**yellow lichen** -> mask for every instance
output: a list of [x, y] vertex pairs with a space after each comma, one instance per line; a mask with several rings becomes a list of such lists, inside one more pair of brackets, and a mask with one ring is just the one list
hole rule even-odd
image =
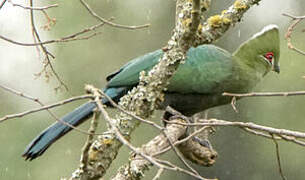
[[223, 19], [223, 23], [226, 24], [228, 24], [232, 22], [231, 19], [230, 19], [226, 17], [223, 17], [225, 18], [221, 18]]
[[221, 14], [223, 23], [226, 24], [228, 24], [232, 22], [230, 18], [229, 19], [229, 14], [227, 14], [228, 11], [227, 10], [223, 10]]
[[108, 144], [112, 144], [112, 139], [103, 139], [103, 144], [110, 145]]
[[215, 15], [211, 17], [207, 20], [207, 21], [210, 26], [215, 27], [219, 27], [223, 24], [227, 24], [231, 23], [231, 19], [227, 18], [229, 17], [219, 15]]
[[88, 153], [88, 157], [89, 161], [94, 161], [98, 159], [98, 150], [97, 152], [94, 148], [90, 148], [89, 152]]
[[211, 1], [209, 0], [204, 0], [206, 1], [201, 1], [201, 8], [203, 8], [205, 10], [209, 9]]
[[185, 27], [189, 27], [192, 22], [193, 21], [189, 18], [188, 18], [183, 21], [182, 22], [183, 26]]
[[201, 32], [202, 32], [203, 25], [200, 23], [198, 27], [199, 34]]
[[241, 0], [236, 0], [234, 3], [234, 8], [237, 10], [242, 10], [247, 8], [247, 5]]
[[215, 16], [211, 16], [207, 21], [210, 26], [215, 27], [220, 27], [220, 26], [222, 23], [222, 17], [219, 15], [213, 15]]
[[223, 10], [221, 14], [222, 16], [226, 14], [227, 12], [227, 10]]

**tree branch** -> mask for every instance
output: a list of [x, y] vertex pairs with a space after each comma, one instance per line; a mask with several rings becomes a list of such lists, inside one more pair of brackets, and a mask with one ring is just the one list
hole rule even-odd
[[290, 92], [254, 92], [241, 94], [237, 93], [229, 93], [225, 92], [221, 95], [225, 96], [240, 97], [248, 97], [265, 96], [285, 96], [283, 97], [290, 96], [294, 96], [305, 95], [305, 91], [292, 91]]
[[84, 99], [92, 98], [95, 96], [89, 95], [82, 95], [84, 96], [79, 96], [70, 98], [56, 103], [44, 106], [30, 110], [25, 111], [21, 113], [19, 113], [3, 116], [5, 117], [0, 118], [0, 123], [9, 119], [17, 118], [18, 117], [22, 117], [29, 114], [37, 112], [44, 110], [50, 109], [55, 107], [63, 105], [74, 101]]
[[107, 20], [107, 19], [101, 17], [91, 9], [91, 8], [84, 0], [80, 0], [81, 4], [85, 7], [92, 16], [100, 21], [101, 21], [101, 22], [116, 28], [128, 29], [132, 30], [146, 28], [150, 26], [150, 24], [146, 24], [137, 26], [130, 26], [118, 24], [112, 22]]
[[26, 6], [19, 4], [15, 3], [11, 0], [8, 0], [8, 2], [12, 4], [14, 6], [15, 6], [28, 10], [38, 10], [40, 11], [55, 7], [58, 7], [58, 4], [54, 4], [45, 6], [39, 7]]
[[287, 41], [287, 45], [289, 49], [293, 50], [302, 55], [305, 55], [305, 52], [297, 48], [293, 45], [291, 41], [291, 37], [292, 33], [297, 25], [298, 24], [303, 20], [305, 19], [305, 16], [295, 16], [285, 13], [283, 13], [283, 15], [289, 17], [293, 19], [293, 23], [291, 24], [287, 30], [286, 35], [285, 33], [285, 37]]
[[3, 0], [0, 5], [0, 11], [4, 5], [5, 4], [7, 0]]

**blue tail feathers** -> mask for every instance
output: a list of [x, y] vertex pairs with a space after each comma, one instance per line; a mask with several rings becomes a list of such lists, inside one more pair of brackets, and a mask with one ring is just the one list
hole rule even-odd
[[[32, 160], [43, 154], [47, 150], [50, 145], [67, 133], [73, 128], [67, 126], [60, 122], [56, 122], [50, 126], [38, 135], [26, 148], [22, 156], [26, 159]], [[61, 120], [74, 126], [76, 126], [80, 124], [86, 120], [91, 116], [93, 111], [96, 106], [95, 102], [89, 102], [84, 104], [77, 108], [73, 111], [64, 116]], [[104, 90], [107, 95], [117, 103], [121, 97], [128, 92], [128, 90], [131, 88], [122, 87], [118, 88], [108, 88]], [[109, 105], [109, 101], [107, 99], [103, 98], [101, 103]]]

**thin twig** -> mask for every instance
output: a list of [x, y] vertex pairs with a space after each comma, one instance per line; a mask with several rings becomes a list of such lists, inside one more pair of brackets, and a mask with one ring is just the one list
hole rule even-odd
[[5, 4], [7, 0], [3, 0], [1, 4], [0, 5], [0, 11], [4, 5]]
[[[73, 33], [75, 34], [68, 35], [58, 39], [49, 40], [41, 42], [33, 43], [29, 43], [19, 42], [8, 38], [1, 35], [0, 34], [0, 38], [4, 40], [17, 45], [26, 46], [36, 46], [49, 44], [54, 43], [61, 43], [78, 40], [87, 39], [88, 39], [88, 37], [88, 36], [84, 38], [85, 37], [79, 38], [78, 37], [78, 36], [88, 32], [91, 31], [92, 31], [104, 25], [105, 23], [104, 24], [103, 22], [96, 25], [92, 26], [88, 28], [86, 28], [79, 32]], [[97, 35], [96, 33], [93, 34], [89, 36], [90, 37]]]
[[[269, 134], [271, 133], [266, 133], [259, 131], [247, 128], [240, 128], [242, 129], [249, 133], [259, 136], [265, 137], [266, 138], [273, 139], [273, 138], [277, 140], [284, 140], [289, 141], [296, 144], [303, 146], [305, 146], [305, 142], [301, 140], [296, 139], [295, 137], [282, 135], [273, 136], [273, 137]], [[280, 137], [277, 137], [278, 136]]]
[[150, 24], [146, 24], [137, 26], [130, 26], [118, 24], [112, 22], [107, 20], [107, 19], [101, 17], [94, 12], [91, 8], [84, 0], [80, 0], [81, 4], [86, 8], [91, 15], [100, 21], [107, 24], [108, 25], [112, 26], [113, 27], [125, 29], [129, 29], [132, 30], [146, 28], [150, 26]]
[[216, 179], [211, 179], [203, 178], [202, 176], [193, 174], [193, 173], [177, 166], [168, 161], [159, 160], [159, 158], [157, 161], [165, 165], [168, 165], [164, 167], [167, 167], [167, 170], [171, 170], [175, 172], [181, 172], [194, 177], [195, 178], [203, 180], [218, 180]]
[[[58, 80], [60, 84], [59, 87], [62, 86], [68, 91], [68, 87], [63, 81], [59, 75], [58, 75], [53, 66], [49, 56], [52, 56], [50, 57], [55, 58], [55, 56], [51, 54], [43, 44], [40, 44], [40, 46], [45, 56], [45, 60], [48, 62], [45, 64], [44, 65], [44, 69], [49, 66], [51, 70], [51, 71], [55, 76], [57, 80]], [[34, 10], [32, 9], [30, 9], [30, 13], [31, 27], [32, 31], [35, 36], [34, 41], [36, 41], [36, 40], [40, 43], [42, 42], [40, 38], [39, 34], [35, 26], [34, 17]], [[33, 0], [30, 0], [30, 7], [33, 7]]]
[[[207, 128], [209, 127], [207, 126], [205, 126], [195, 131], [186, 137], [178, 141], [177, 141], [174, 143], [172, 144], [175, 146], [185, 142], [189, 140], [193, 137], [200, 133]], [[161, 151], [158, 152], [152, 155], [153, 156], [157, 156], [162, 154], [170, 150], [171, 148], [170, 146], [166, 148]], [[166, 121], [169, 122], [171, 121]]]
[[304, 146], [305, 146], [305, 142], [301, 140], [296, 139], [295, 137], [282, 135], [277, 135], [279, 136], [283, 139], [287, 141], [290, 141], [299, 145]]
[[164, 170], [164, 168], [159, 168], [158, 172], [157, 173], [152, 180], [158, 180], [163, 172]]
[[296, 19], [305, 19], [305, 16], [297, 16], [291, 15], [287, 13], [283, 13], [282, 15], [289, 17], [295, 20]]
[[233, 122], [222, 120], [214, 119], [210, 119], [208, 120], [204, 120], [200, 121], [203, 123], [180, 123], [167, 121], [167, 123], [175, 123], [180, 125], [191, 126], [234, 126], [238, 127], [247, 128], [253, 129], [266, 132], [273, 134], [280, 135], [292, 136], [298, 138], [305, 138], [305, 133], [301, 132], [284, 129], [280, 129], [266, 126], [258, 125], [251, 122], [246, 122], [248, 123], [242, 122]]
[[[281, 164], [280, 156], [279, 147], [277, 140], [274, 138], [272, 138], [275, 145], [276, 151], [277, 160], [278, 164], [279, 172], [283, 180], [286, 180], [286, 177], [284, 176]], [[271, 134], [272, 137], [275, 137], [273, 136], [275, 135]]]
[[95, 97], [91, 95], [82, 95], [84, 96], [79, 96], [70, 98], [56, 103], [44, 106], [30, 110], [25, 111], [21, 113], [19, 113], [3, 116], [5, 117], [0, 118], [0, 123], [5, 121], [9, 119], [17, 118], [18, 117], [22, 117], [29, 114], [37, 112], [44, 110], [49, 109], [66, 104], [77, 100], [86, 99], [91, 99]]
[[283, 15], [289, 17], [293, 19], [293, 23], [289, 26], [285, 35], [286, 41], [287, 39], [287, 44], [288, 48], [293, 50], [299, 53], [300, 54], [305, 55], [305, 52], [297, 48], [293, 45], [291, 41], [291, 37], [292, 33], [297, 25], [299, 23], [303, 20], [305, 19], [305, 16], [295, 16], [285, 13], [283, 13]]
[[178, 151], [177, 146], [176, 148], [174, 144], [169, 137], [165, 132], [164, 129], [162, 132], [168, 141], [170, 145], [169, 147], [173, 150], [176, 155], [187, 168], [191, 170], [194, 174], [199, 175], [199, 174], [194, 168], [193, 169], [191, 165], [187, 163], [185, 159], [183, 158], [182, 154]]
[[14, 6], [20, 7], [27, 10], [41, 10], [39, 11], [43, 10], [50, 9], [48, 8], [58, 7], [58, 4], [54, 4], [46, 6], [38, 7], [27, 6], [19, 4], [12, 2], [12, 0], [8, 0], [8, 2], [12, 4]]
[[82, 150], [81, 161], [80, 159], [81, 164], [80, 166], [85, 173], [87, 171], [87, 167], [89, 156], [88, 158], [89, 154], [88, 153], [91, 145], [92, 145], [94, 139], [94, 135], [97, 127], [98, 125], [98, 123], [99, 111], [95, 111], [93, 112], [93, 116], [92, 118], [90, 127], [88, 131], [88, 136], [85, 144]]
[[[45, 106], [38, 98], [34, 97], [31, 96], [27, 94], [16, 90], [6, 86], [0, 84], [0, 88], [1, 88], [9, 92], [22, 97], [28, 99], [37, 103], [41, 106], [43, 107]], [[58, 122], [63, 124], [69, 127], [74, 129], [75, 130], [84, 134], [88, 134], [87, 131], [83, 130], [72, 125], [62, 120], [55, 115], [56, 114], [51, 111], [52, 110], [46, 109], [51, 116]]]
[[292, 96], [305, 95], [305, 91], [293, 91], [289, 92], [254, 92], [241, 94], [237, 93], [231, 93], [225, 92], [221, 95], [225, 96], [240, 97], [247, 97], [264, 96]]
[[160, 130], [164, 129], [164, 128], [153, 122], [148, 120], [146, 120], [138, 116], [131, 112], [124, 109], [116, 103], [106, 94], [103, 91], [99, 90], [98, 90], [100, 94], [108, 100], [113, 107], [130, 116], [142, 122], [150, 125]]

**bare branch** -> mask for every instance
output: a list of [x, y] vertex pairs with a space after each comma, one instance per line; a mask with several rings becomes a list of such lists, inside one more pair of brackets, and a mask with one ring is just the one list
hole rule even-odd
[[305, 95], [305, 91], [294, 91], [290, 92], [254, 92], [241, 94], [235, 93], [229, 93], [225, 92], [221, 95], [225, 96], [240, 97], [247, 97], [264, 96], [294, 96]]
[[275, 139], [273, 134], [270, 135], [274, 138], [272, 138], [274, 143], [275, 143], [276, 153], [277, 160], [279, 171], [280, 174], [283, 180], [284, 180], [288, 179], [284, 176], [281, 164], [280, 156], [279, 147], [277, 140]]
[[25, 112], [13, 114], [4, 116], [5, 117], [0, 118], [0, 123], [5, 121], [9, 119], [17, 118], [18, 117], [22, 117], [29, 114], [37, 112], [44, 110], [49, 109], [66, 104], [77, 100], [86, 99], [91, 99], [95, 97], [91, 95], [82, 95], [84, 96], [79, 96], [70, 98], [53, 104], [44, 106], [30, 110], [25, 111]]
[[[200, 174], [189, 164], [188, 164], [182, 155], [178, 150], [176, 146], [173, 143], [171, 139], [168, 134], [165, 134], [167, 133], [163, 130], [162, 132], [165, 137], [169, 143], [169, 144], [171, 148], [182, 163], [195, 174], [198, 175]], [[151, 152], [150, 155], [152, 154]]]
[[123, 113], [128, 115], [133, 118], [142, 122], [150, 125], [160, 130], [164, 129], [162, 128], [164, 127], [162, 127], [157, 124], [153, 122], [142, 118], [136, 115], [132, 112], [128, 111], [124, 109], [113, 101], [109, 96], [102, 91], [100, 90], [98, 90], [100, 94], [108, 100], [113, 107], [119, 110]]
[[[242, 122], [232, 122], [223, 120], [213, 119], [209, 119], [207, 120], [201, 120], [201, 123], [180, 123], [180, 125], [191, 126], [234, 126], [236, 127], [247, 128], [262, 131], [272, 134], [279, 135], [292, 136], [298, 138], [305, 138], [305, 133], [303, 132], [289, 130], [285, 129], [281, 129], [265, 126], [255, 124], [251, 122], [246, 122], [248, 123]], [[168, 123], [173, 123], [169, 121]]]
[[292, 18], [293, 20], [300, 19], [305, 19], [305, 16], [297, 16], [291, 15], [287, 13], [283, 13], [282, 15]]
[[164, 170], [163, 168], [159, 168], [159, 169], [157, 173], [154, 177], [153, 180], [158, 180], [160, 177]]
[[280, 140], [284, 140], [289, 141], [296, 144], [303, 146], [305, 146], [305, 142], [301, 140], [296, 139], [295, 137], [282, 135], [273, 136], [273, 137], [269, 134], [271, 133], [266, 133], [259, 131], [247, 128], [241, 128], [244, 130], [247, 132], [248, 132], [255, 135], [260, 136], [271, 139]]
[[[174, 146], [181, 144], [187, 141], [188, 141], [195, 136], [200, 133], [208, 127], [206, 126], [203, 127], [195, 131], [186, 137], [173, 143]], [[168, 147], [163, 149], [162, 150], [157, 152], [153, 154], [153, 156], [157, 156], [166, 152], [170, 150], [171, 148], [172, 147]], [[168, 123], [173, 123], [173, 121], [165, 121]], [[179, 124], [182, 125], [184, 124]]]
[[15, 3], [11, 0], [8, 0], [8, 2], [12, 4], [14, 6], [20, 7], [27, 10], [40, 10], [38, 11], [44, 10], [55, 7], [58, 7], [58, 4], [54, 4], [46, 6], [38, 7], [26, 6], [19, 4]]
[[3, 0], [1, 4], [0, 5], [0, 11], [4, 5], [5, 4], [7, 0]]
[[137, 26], [129, 26], [118, 24], [112, 22], [107, 20], [107, 19], [101, 17], [94, 12], [91, 8], [84, 0], [80, 0], [81, 4], [85, 7], [92, 16], [102, 22], [113, 27], [127, 29], [133, 30], [138, 29], [146, 28], [150, 26], [150, 24], [148, 24]]
[[[52, 73], [53, 73], [60, 84], [59, 87], [63, 86], [67, 91], [68, 89], [67, 85], [66, 85], [58, 74], [55, 70], [52, 64], [50, 57], [55, 58], [55, 56], [51, 54], [43, 44], [40, 44], [40, 46], [45, 57], [46, 63], [44, 63], [44, 66], [43, 71], [46, 72], [46, 68], [49, 67], [50, 67]], [[36, 40], [40, 43], [42, 42], [40, 38], [39, 34], [35, 26], [34, 17], [34, 10], [32, 9], [30, 9], [31, 28], [34, 38], [34, 43]], [[30, 7], [33, 7], [33, 0], [30, 0]]]
[[287, 30], [286, 35], [285, 33], [285, 37], [287, 41], [288, 48], [293, 50], [299, 53], [300, 54], [305, 55], [305, 51], [303, 51], [297, 48], [292, 44], [291, 39], [291, 35], [298, 23], [299, 23], [303, 20], [305, 19], [305, 16], [295, 16], [285, 13], [282, 15], [289, 17], [293, 19], [293, 23], [291, 24]]
[[[271, 127], [263, 126], [254, 124], [254, 123], [234, 122], [227, 121], [215, 119], [211, 119], [207, 120], [200, 120], [201, 123], [190, 123], [192, 124], [184, 123], [180, 123], [180, 125], [191, 126], [204, 126], [202, 127], [210, 126], [232, 126], [239, 127], [249, 133], [267, 138], [272, 139], [281, 140], [285, 140], [303, 146], [305, 146], [305, 142], [301, 140], [295, 139], [298, 138], [305, 138], [305, 133], [301, 132], [288, 130], [284, 129], [278, 129]], [[166, 123], [172, 123], [170, 121]], [[273, 134], [273, 137], [271, 135], [269, 134]], [[277, 137], [275, 136], [274, 135], [277, 135]]]
[[[106, 23], [103, 23], [103, 22], [96, 25], [92, 26], [88, 28], [86, 28], [78, 32], [74, 33], [70, 35], [68, 35], [58, 39], [49, 40], [41, 42], [33, 43], [28, 43], [18, 42], [14, 40], [8, 38], [1, 35], [0, 34], [0, 38], [4, 40], [17, 45], [26, 46], [36, 46], [49, 44], [56, 43], [61, 43], [73, 41], [78, 40], [88, 39], [88, 37], [77, 37], [83, 34], [88, 32], [93, 31], [103, 26]], [[91, 37], [99, 34], [100, 33], [95, 33], [89, 36], [90, 39]], [[110, 20], [112, 20], [111, 18]]]
[[[83, 148], [82, 149], [82, 153], [80, 161], [80, 170], [84, 172], [85, 175], [88, 171], [88, 165], [87, 167], [89, 160], [89, 151], [94, 139], [94, 135], [97, 127], [98, 125], [98, 118], [100, 113], [101, 112], [96, 110], [95, 112], [94, 110], [93, 116], [91, 122], [90, 129], [89, 127], [88, 134], [89, 134], [87, 138], [86, 142]], [[99, 101], [99, 97], [94, 97], [96, 98], [95, 101]], [[90, 175], [86, 175], [84, 176], [88, 176]]]
[[305, 141], [299, 140], [294, 137], [282, 135], [277, 135], [279, 136], [283, 139], [287, 141], [290, 141], [299, 145], [304, 146], [305, 146]]
[[[0, 84], [0, 88], [1, 88], [9, 92], [22, 97], [28, 99], [37, 103], [41, 106], [43, 107], [45, 106], [38, 98], [34, 97], [31, 96], [27, 94], [16, 90], [6, 86], [4, 86]], [[92, 134], [89, 134], [85, 131], [70, 124], [62, 120], [55, 115], [51, 110], [47, 109], [46, 110], [56, 121], [61, 123], [76, 130], [76, 131], [80, 132], [84, 134], [90, 135]], [[12, 118], [14, 118], [12, 114], [11, 117]], [[99, 134], [95, 134], [93, 135], [97, 135]], [[1, 120], [0, 122], [1, 124]]]

